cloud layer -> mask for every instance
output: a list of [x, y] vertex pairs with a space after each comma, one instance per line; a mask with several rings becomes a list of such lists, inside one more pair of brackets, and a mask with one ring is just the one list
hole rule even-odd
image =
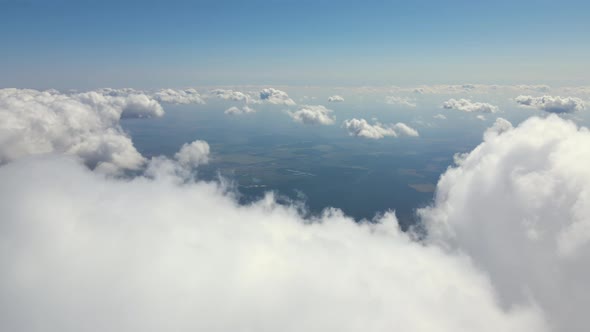
[[265, 331], [389, 331], [396, 329], [411, 331], [544, 331], [542, 318], [534, 308], [503, 309], [498, 306], [488, 280], [463, 255], [449, 255], [436, 246], [424, 246], [400, 231], [394, 215], [388, 212], [373, 223], [357, 223], [337, 210], [328, 210], [318, 219], [304, 220], [295, 207], [278, 205], [271, 195], [253, 205], [241, 206], [223, 188], [211, 183], [193, 182], [160, 172], [155, 178], [137, 177], [131, 180], [109, 179], [89, 171], [74, 161], [61, 157], [44, 158], [13, 163], [0, 168], [0, 208], [4, 216], [0, 223], [0, 294], [0, 320], [8, 331], [31, 331], [40, 326], [49, 331], [231, 331], [242, 330]]
[[548, 96], [536, 97], [521, 95], [516, 98], [515, 101], [522, 106], [531, 107], [535, 108], [539, 110], [551, 113], [569, 113], [585, 110], [585, 104], [580, 98], [572, 97]]
[[372, 139], [380, 139], [388, 136], [397, 137], [401, 135], [408, 136], [419, 136], [417, 131], [403, 123], [398, 123], [390, 125], [384, 125], [378, 122], [371, 124], [364, 119], [358, 119], [354, 118], [349, 120], [344, 120], [343, 126], [348, 132], [350, 136], [362, 137]]

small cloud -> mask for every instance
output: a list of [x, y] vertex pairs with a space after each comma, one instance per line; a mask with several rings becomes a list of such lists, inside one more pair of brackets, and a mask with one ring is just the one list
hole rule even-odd
[[205, 141], [200, 140], [196, 140], [191, 143], [185, 143], [181, 148], [175, 155], [175, 159], [177, 160], [179, 164], [185, 167], [195, 167], [202, 164], [207, 164], [209, 160], [210, 149], [209, 144]]
[[287, 93], [281, 90], [276, 89], [272, 88], [265, 88], [260, 93], [260, 98], [261, 100], [272, 104], [276, 104], [290, 106], [296, 105], [296, 103], [289, 97]]
[[257, 111], [256, 110], [248, 106], [244, 106], [241, 108], [235, 107], [237, 106], [233, 106], [229, 108], [223, 112], [228, 115], [239, 115], [255, 113]]
[[527, 107], [536, 108], [536, 109], [550, 113], [572, 113], [577, 111], [581, 111], [585, 109], [585, 105], [582, 99], [574, 97], [546, 96], [535, 97], [522, 95], [515, 98], [515, 101], [522, 106]]
[[452, 98], [445, 102], [444, 102], [442, 107], [446, 109], [454, 109], [465, 112], [472, 112], [491, 113], [499, 112], [499, 108], [497, 106], [487, 103], [477, 102], [473, 102], [467, 99], [459, 99], [457, 100]]
[[328, 98], [328, 102], [343, 102], [344, 100], [344, 98], [342, 96], [338, 95], [333, 95]]
[[413, 108], [417, 106], [415, 102], [408, 98], [399, 97], [395, 96], [388, 96], [384, 99], [387, 104], [404, 106]]
[[259, 102], [250, 95], [242, 92], [229, 89], [214, 89], [209, 92], [209, 95], [213, 97], [225, 100], [243, 102], [247, 104], [257, 103]]
[[154, 99], [158, 100], [158, 101], [163, 103], [180, 104], [203, 104], [205, 103], [200, 94], [194, 89], [190, 88], [188, 89], [180, 90], [168, 89], [164, 89], [160, 90], [153, 94]]
[[334, 123], [335, 117], [332, 113], [333, 111], [321, 105], [302, 105], [297, 111], [293, 112], [288, 112], [289, 115], [294, 121], [305, 124], [311, 124], [330, 125]]
[[412, 136], [419, 136], [417, 131], [403, 123], [399, 123], [388, 125], [384, 125], [378, 122], [370, 124], [364, 119], [360, 119], [352, 118], [354, 119], [344, 121], [343, 126], [348, 132], [350, 136], [361, 137], [371, 139], [381, 139], [388, 136], [393, 137], [397, 137], [401, 135]]
[[486, 119], [487, 118], [483, 115], [477, 115], [476, 118], [482, 121], [485, 121]]
[[445, 115], [441, 114], [437, 114], [433, 116], [433, 118], [442, 120], [446, 120], [448, 118]]

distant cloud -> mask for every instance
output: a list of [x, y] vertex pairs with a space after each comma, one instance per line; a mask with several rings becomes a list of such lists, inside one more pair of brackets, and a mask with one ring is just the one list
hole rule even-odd
[[328, 102], [343, 102], [344, 100], [344, 98], [342, 96], [338, 95], [333, 95], [328, 98]]
[[410, 136], [419, 136], [417, 131], [403, 123], [398, 123], [390, 125], [384, 125], [378, 122], [370, 124], [364, 119], [358, 119], [354, 118], [349, 120], [344, 120], [343, 126], [348, 132], [350, 136], [362, 137], [372, 139], [380, 139], [388, 136], [397, 137], [401, 135]]
[[333, 111], [321, 105], [303, 105], [296, 111], [292, 112], [288, 112], [289, 115], [294, 121], [305, 124], [312, 124], [329, 125], [333, 124], [335, 120], [335, 116], [333, 115]]
[[516, 98], [515, 101], [522, 106], [536, 108], [536, 109], [551, 113], [569, 113], [585, 110], [585, 105], [582, 99], [573, 97], [548, 96], [536, 97], [521, 95]]
[[483, 115], [477, 115], [476, 118], [482, 121], [485, 121], [486, 119], [487, 118]]
[[408, 98], [406, 98], [395, 96], [388, 96], [384, 99], [387, 104], [398, 105], [415, 108], [417, 106], [415, 102]]
[[175, 90], [173, 89], [163, 89], [154, 93], [153, 97], [160, 102], [164, 103], [179, 104], [204, 104], [205, 102], [202, 98], [200, 94], [194, 89]]
[[467, 99], [449, 99], [448, 101], [444, 102], [442, 107], [446, 109], [454, 109], [465, 112], [495, 113], [500, 110], [497, 106], [487, 103], [477, 102], [473, 102]]
[[260, 93], [260, 98], [261, 100], [272, 104], [276, 104], [290, 106], [296, 105], [296, 103], [289, 97], [287, 93], [281, 90], [276, 89], [272, 88], [265, 88]]
[[432, 117], [436, 119], [446, 120], [448, 118], [445, 115], [441, 114], [437, 114]]
[[213, 97], [219, 98], [224, 100], [235, 101], [243, 102], [247, 104], [255, 103], [259, 102], [249, 94], [229, 89], [215, 89], [211, 91], [210, 90], [209, 95]]
[[254, 113], [256, 112], [256, 110], [248, 106], [244, 106], [240, 108], [235, 106], [233, 106], [229, 108], [223, 112], [228, 115], [240, 115]]

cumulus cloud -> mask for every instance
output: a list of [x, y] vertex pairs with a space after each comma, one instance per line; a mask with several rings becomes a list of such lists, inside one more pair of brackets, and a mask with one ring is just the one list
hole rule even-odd
[[417, 106], [415, 102], [408, 98], [401, 97], [395, 96], [387, 96], [385, 100], [387, 104], [404, 106], [413, 108]]
[[277, 104], [281, 105], [292, 106], [296, 104], [288, 95], [287, 93], [281, 90], [276, 89], [272, 88], [266, 88], [261, 91], [259, 95], [261, 100], [268, 103], [273, 104]]
[[343, 126], [348, 132], [350, 136], [362, 137], [372, 139], [380, 139], [388, 136], [397, 137], [401, 135], [410, 136], [419, 136], [417, 131], [403, 123], [399, 123], [388, 125], [384, 125], [378, 122], [371, 124], [364, 119], [360, 119], [353, 118], [353, 119], [344, 121]]
[[119, 125], [120, 118], [162, 116], [163, 110], [158, 102], [142, 94], [117, 95], [115, 96], [93, 92], [77, 93], [69, 95], [53, 91], [45, 91], [14, 89], [0, 89], [0, 164], [29, 155], [55, 152], [76, 155], [85, 161], [87, 165], [109, 172], [113, 172], [123, 169], [138, 169], [144, 163], [144, 159], [135, 148], [128, 136]]
[[292, 112], [288, 112], [289, 115], [294, 121], [305, 124], [312, 124], [329, 125], [333, 124], [335, 120], [335, 116], [333, 115], [333, 111], [321, 105], [301, 105], [297, 111]]
[[344, 100], [344, 98], [342, 96], [338, 95], [333, 95], [328, 98], [328, 102], [343, 102]]
[[[271, 193], [249, 205], [239, 205], [235, 194], [221, 184], [196, 180], [190, 173], [176, 170], [196, 167], [209, 159], [209, 146], [204, 140], [185, 144], [173, 159], [153, 157], [146, 171], [118, 179], [91, 170], [67, 149], [51, 149], [48, 154], [11, 159], [0, 167], [0, 302], [0, 321], [8, 331], [30, 331], [42, 328], [49, 331], [272, 331], [511, 331], [515, 332], [586, 331], [588, 326], [590, 237], [590, 149], [590, 131], [553, 114], [546, 118], [532, 118], [515, 127], [500, 117], [484, 134], [483, 142], [469, 153], [456, 156], [456, 164], [440, 176], [433, 205], [417, 211], [425, 233], [402, 232], [392, 211], [377, 216], [370, 222], [358, 222], [331, 207], [318, 216], [304, 217], [297, 205], [279, 205]], [[11, 129], [36, 132], [36, 141], [55, 141], [54, 127], [67, 128], [77, 135], [83, 127], [102, 133], [102, 121], [113, 123], [107, 130], [116, 130], [123, 110], [109, 104], [83, 102], [83, 98], [51, 92], [0, 89], [1, 149], [9, 148]], [[402, 124], [386, 126], [353, 119], [368, 131], [388, 128], [399, 134], [412, 129]]]
[[250, 95], [242, 92], [229, 89], [215, 89], [209, 92], [210, 96], [211, 96], [225, 100], [243, 102], [247, 104], [258, 103], [258, 101]]
[[535, 332], [544, 331], [543, 318], [533, 306], [503, 309], [497, 305], [493, 289], [485, 276], [464, 255], [447, 253], [435, 245], [420, 244], [401, 231], [393, 213], [387, 213], [371, 223], [358, 223], [332, 208], [315, 219], [303, 219], [295, 207], [278, 205], [271, 195], [251, 205], [241, 206], [220, 186], [213, 183], [176, 181], [165, 177], [148, 178], [141, 176], [128, 180], [109, 179], [88, 171], [74, 161], [63, 157], [46, 157], [20, 161], [0, 167], [0, 209], [3, 214], [0, 225], [0, 317], [4, 328], [11, 331], [33, 331], [40, 326], [49, 331], [243, 331], [390, 331], [395, 329], [407, 331], [490, 331]]
[[226, 109], [224, 113], [228, 115], [239, 115], [255, 113], [257, 111], [256, 110], [248, 106], [244, 106], [240, 108], [235, 106], [229, 107], [231, 108]]
[[442, 107], [446, 109], [454, 109], [465, 112], [471, 112], [494, 113], [500, 110], [497, 106], [487, 103], [477, 102], [473, 102], [467, 99], [459, 99], [457, 100], [452, 98], [445, 102], [444, 102]]
[[484, 134], [484, 142], [469, 153], [458, 158], [458, 165], [450, 169], [440, 178], [433, 206], [420, 210], [419, 214], [426, 225], [430, 240], [454, 250], [468, 254], [478, 266], [487, 271], [504, 307], [514, 307], [533, 300], [542, 310], [555, 331], [581, 332], [588, 329], [587, 309], [590, 304], [590, 287], [587, 282], [590, 277], [590, 270], [587, 263], [590, 258], [590, 149], [584, 148], [590, 145], [590, 133], [587, 128], [577, 128], [574, 123], [552, 115], [545, 119], [531, 118], [514, 129], [508, 121], [500, 119]]
[[205, 103], [200, 94], [194, 89], [187, 89], [181, 90], [167, 89], [163, 89], [158, 91], [153, 95], [155, 99], [162, 103], [181, 104], [203, 104]]
[[433, 116], [436, 119], [445, 120], [448, 118], [445, 115], [441, 114], [437, 114]]
[[181, 147], [180, 151], [175, 154], [175, 158], [182, 166], [194, 168], [200, 165], [208, 163], [209, 160], [210, 148], [207, 142], [201, 140], [197, 140], [189, 144], [185, 144]]
[[536, 97], [521, 95], [516, 98], [515, 101], [522, 106], [536, 108], [536, 109], [551, 113], [569, 113], [585, 110], [585, 104], [580, 98], [572, 97], [548, 96]]

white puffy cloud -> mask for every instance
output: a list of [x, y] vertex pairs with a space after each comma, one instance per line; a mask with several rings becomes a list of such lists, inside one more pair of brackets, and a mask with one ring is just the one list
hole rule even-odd
[[408, 98], [401, 97], [395, 96], [387, 96], [385, 99], [387, 104], [404, 106], [413, 108], [417, 106], [415, 102]]
[[248, 106], [244, 106], [240, 108], [235, 106], [229, 107], [231, 108], [226, 109], [224, 113], [228, 115], [240, 115], [254, 113], [256, 112], [256, 110]]
[[465, 112], [471, 112], [494, 113], [500, 110], [497, 106], [487, 103], [477, 102], [473, 102], [470, 100], [461, 98], [457, 100], [452, 98], [445, 102], [444, 102], [442, 107], [446, 109], [454, 109]]
[[441, 114], [437, 114], [433, 116], [436, 119], [445, 120], [448, 118], [445, 115]]
[[211, 96], [225, 100], [236, 101], [243, 102], [247, 104], [258, 103], [259, 101], [254, 98], [250, 95], [242, 92], [229, 89], [215, 89], [209, 92]]
[[295, 207], [278, 205], [271, 195], [253, 205], [239, 206], [226, 189], [215, 184], [157, 176], [152, 178], [110, 179], [89, 171], [74, 161], [63, 157], [45, 157], [20, 161], [0, 167], [0, 210], [3, 216], [0, 220], [0, 317], [3, 328], [9, 331], [33, 331], [39, 329], [64, 332], [82, 331], [322, 331], [474, 331], [545, 332], [542, 314], [532, 306], [502, 308], [497, 305], [493, 289], [487, 279], [464, 255], [447, 253], [437, 246], [418, 243], [400, 230], [394, 215], [388, 212], [373, 223], [358, 223], [332, 208], [316, 219], [303, 219]]
[[328, 98], [328, 102], [343, 102], [344, 100], [344, 98], [342, 96], [338, 95], [333, 95]]
[[138, 169], [144, 163], [144, 159], [135, 148], [130, 139], [118, 124], [121, 117], [139, 117], [162, 116], [163, 110], [157, 102], [142, 94], [132, 94], [125, 96], [104, 95], [96, 92], [77, 93], [68, 95], [53, 91], [44, 91], [16, 89], [0, 89], [0, 163], [5, 163], [15, 159], [30, 155], [56, 152], [75, 155], [81, 158], [88, 165], [110, 173], [125, 169]]
[[175, 154], [175, 158], [179, 164], [185, 167], [193, 168], [199, 165], [208, 163], [209, 160], [210, 148], [207, 142], [201, 140], [197, 140], [189, 144], [184, 144], [179, 151]]
[[458, 165], [450, 169], [439, 179], [434, 205], [419, 212], [428, 232], [430, 241], [469, 255], [478, 266], [488, 273], [504, 307], [514, 307], [533, 300], [542, 310], [555, 331], [579, 332], [588, 330], [589, 321], [586, 308], [590, 306], [589, 266], [590, 256], [590, 151], [590, 133], [587, 128], [577, 128], [573, 122], [563, 120], [554, 114], [545, 119], [530, 118], [514, 129], [508, 121], [500, 119], [484, 134], [484, 142], [469, 153], [458, 157]]
[[333, 115], [333, 111], [321, 105], [301, 105], [297, 111], [288, 112], [289, 115], [294, 121], [305, 124], [312, 124], [329, 125], [333, 124], [335, 120], [335, 116]]
[[585, 103], [580, 98], [572, 97], [548, 96], [536, 97], [521, 95], [514, 100], [519, 104], [526, 107], [532, 107], [550, 113], [570, 113], [585, 110]]
[[397, 137], [401, 135], [410, 136], [419, 136], [417, 131], [403, 123], [399, 123], [388, 125], [384, 125], [378, 122], [370, 124], [364, 119], [360, 119], [352, 118], [354, 119], [344, 121], [343, 126], [348, 132], [350, 136], [360, 137], [372, 139], [380, 139], [386, 137], [386, 136]]
[[162, 89], [158, 91], [153, 94], [154, 98], [160, 102], [164, 103], [179, 104], [203, 104], [205, 103], [203, 99], [199, 93], [194, 89], [190, 88], [188, 89], [179, 90], [169, 89]]
[[260, 94], [260, 100], [273, 104], [277, 104], [281, 105], [292, 106], [296, 104], [288, 95], [287, 93], [281, 90], [276, 89], [272, 88], [266, 88], [261, 90], [259, 96]]

